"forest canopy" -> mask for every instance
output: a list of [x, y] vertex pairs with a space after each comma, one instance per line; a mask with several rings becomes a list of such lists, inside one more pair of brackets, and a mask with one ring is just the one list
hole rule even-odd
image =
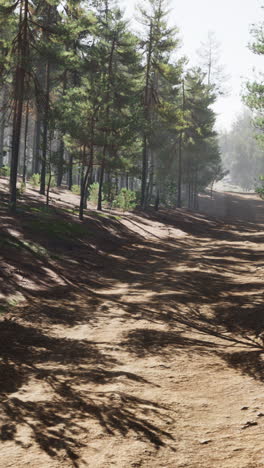
[[214, 42], [211, 37], [202, 54], [203, 60], [201, 67], [193, 67], [181, 53], [178, 28], [169, 26], [168, 19], [169, 14], [165, 0], [144, 1], [137, 14], [141, 33], [135, 34], [117, 3], [109, 1], [82, 1], [4, 0], [0, 9], [1, 46], [0, 53], [0, 163], [4, 174], [10, 174], [10, 209], [16, 211], [18, 180], [24, 188], [30, 179], [49, 200], [50, 185], [65, 186], [80, 193], [80, 218], [82, 219], [88, 196], [95, 197], [99, 211], [103, 205], [119, 204], [125, 192], [132, 205], [139, 204], [143, 209], [150, 205], [188, 206], [195, 209], [198, 205], [198, 193], [223, 176], [220, 152], [215, 126], [216, 116], [212, 108], [221, 89], [213, 52]]

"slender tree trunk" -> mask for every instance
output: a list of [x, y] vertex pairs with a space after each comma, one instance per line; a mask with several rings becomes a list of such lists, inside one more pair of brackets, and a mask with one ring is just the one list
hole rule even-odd
[[[153, 40], [153, 25], [151, 20], [150, 28], [148, 49], [147, 58], [146, 78], [144, 98], [144, 125], [148, 124], [149, 118], [149, 88], [151, 67]], [[143, 135], [142, 163], [142, 170], [141, 193], [141, 208], [144, 209], [146, 208], [146, 198], [148, 170], [148, 153], [147, 149], [148, 143], [147, 137], [146, 128], [144, 128]]]
[[41, 169], [40, 192], [41, 194], [45, 195], [46, 177], [47, 154], [48, 132], [49, 109], [49, 105], [50, 83], [50, 65], [49, 60], [46, 65], [45, 78], [45, 103], [43, 121], [43, 127], [42, 150], [42, 162]]
[[[45, 195], [46, 177], [47, 155], [48, 138], [49, 116], [49, 110], [50, 88], [50, 63], [48, 58], [47, 60], [45, 70], [45, 98], [43, 118], [43, 127], [42, 150], [42, 163], [41, 168], [40, 189], [40, 193]], [[49, 4], [47, 11], [47, 25], [49, 25], [50, 19], [51, 6]], [[49, 33], [45, 31], [44, 37], [47, 42], [49, 42]]]
[[4, 149], [4, 137], [5, 133], [6, 115], [6, 90], [4, 85], [2, 88], [2, 97], [0, 109], [1, 113], [0, 120], [0, 167], [4, 166], [3, 165]]
[[91, 171], [93, 163], [94, 153], [94, 143], [92, 142], [91, 146], [89, 162], [86, 169], [81, 187], [80, 205], [79, 212], [79, 219], [83, 221], [84, 214], [84, 210], [87, 198], [87, 192], [89, 177], [89, 175]]
[[[60, 187], [62, 183], [63, 176], [64, 162], [64, 146], [63, 135], [61, 135], [60, 145], [59, 152], [58, 170], [57, 175], [57, 186]], [[65, 96], [65, 94], [67, 86], [67, 69], [64, 73], [63, 78], [63, 84], [62, 95]]]
[[101, 163], [100, 172], [99, 184], [98, 197], [97, 211], [102, 211], [102, 193], [104, 178], [105, 165], [106, 149], [106, 145], [104, 145], [103, 154], [103, 158]]
[[4, 149], [4, 137], [5, 123], [5, 119], [3, 114], [0, 123], [0, 167], [4, 166], [3, 165]]
[[80, 160], [81, 164], [80, 169], [80, 187], [82, 186], [84, 178], [84, 171], [85, 159], [85, 155], [86, 147], [84, 144], [82, 152], [80, 156]]
[[154, 164], [154, 153], [152, 148], [150, 151], [150, 168], [149, 173], [150, 171], [149, 178], [148, 191], [147, 204], [151, 203], [153, 194], [154, 182], [154, 169], [155, 171]]
[[117, 195], [119, 190], [118, 179], [118, 175], [116, 172], [115, 177], [115, 195]]
[[47, 139], [48, 149], [47, 147], [48, 154], [48, 158], [47, 162], [48, 168], [48, 176], [46, 194], [46, 206], [49, 206], [50, 198], [50, 191], [53, 174], [52, 176], [51, 154], [52, 137], [52, 133], [50, 132], [48, 132]]
[[50, 189], [52, 177], [52, 173], [50, 169], [48, 180], [46, 194], [46, 206], [49, 206], [49, 199]]
[[71, 190], [73, 183], [73, 157], [72, 153], [69, 153], [69, 160], [68, 177], [68, 190]]
[[143, 143], [142, 162], [142, 172], [141, 191], [141, 208], [144, 209], [146, 208], [146, 200], [147, 182], [148, 166], [147, 147], [147, 137], [145, 134], [143, 137]]
[[155, 209], [157, 212], [159, 208], [160, 198], [160, 193], [158, 188], [156, 195], [155, 204]]
[[192, 207], [191, 206], [191, 184], [189, 180], [188, 187], [188, 208]]
[[28, 99], [26, 106], [25, 124], [24, 139], [24, 148], [23, 167], [23, 179], [22, 179], [24, 184], [26, 183], [27, 163], [27, 145], [28, 133], [29, 115], [29, 101]]
[[64, 145], [63, 136], [61, 135], [59, 151], [58, 171], [57, 174], [57, 185], [59, 188], [62, 184], [63, 175], [64, 161]]
[[[178, 170], [178, 190], [177, 203], [177, 207], [180, 208], [182, 207], [182, 160], [183, 140], [183, 135], [182, 131], [180, 132], [179, 141]], [[182, 111], [184, 117], [185, 105], [185, 83], [183, 79], [182, 84]]]
[[[106, 156], [107, 144], [109, 129], [105, 130], [104, 140], [103, 155], [101, 164], [100, 173], [99, 184], [98, 199], [97, 210], [102, 211], [102, 193], [104, 178], [104, 174], [106, 162]], [[112, 41], [112, 45], [109, 59], [108, 68], [108, 80], [107, 84], [106, 103], [106, 107], [107, 125], [109, 125], [109, 119], [110, 109], [109, 104], [111, 84], [112, 71], [113, 61], [114, 52], [116, 43], [116, 37], [114, 37]]]
[[[89, 187], [93, 184], [94, 180], [93, 167], [93, 160], [91, 163], [91, 171], [90, 169], [87, 185], [88, 189], [87, 194], [87, 198], [89, 195]], [[92, 151], [94, 155], [94, 147], [93, 147]], [[95, 145], [91, 145], [93, 146]], [[94, 157], [93, 155], [93, 159]]]
[[21, 0], [20, 9], [19, 31], [18, 35], [17, 56], [17, 62], [14, 80], [14, 102], [13, 119], [12, 142], [11, 168], [10, 177], [10, 210], [15, 213], [16, 209], [17, 193], [16, 188], [19, 156], [20, 140], [22, 118], [25, 83], [25, 67], [28, 55], [28, 0], [24, 0], [24, 4]]
[[197, 210], [199, 209], [198, 196], [198, 170], [196, 167], [195, 172], [194, 189], [194, 209]]
[[32, 172], [32, 174], [39, 174], [40, 172], [40, 149], [41, 129], [41, 121], [38, 109], [36, 111], [36, 119], [34, 129], [34, 134], [33, 151]]
[[179, 139], [178, 154], [178, 183], [177, 202], [177, 207], [180, 208], [181, 208], [182, 204], [182, 133], [181, 131]]
[[194, 207], [195, 192], [194, 191], [194, 177], [192, 177], [191, 188], [191, 209], [195, 208]]

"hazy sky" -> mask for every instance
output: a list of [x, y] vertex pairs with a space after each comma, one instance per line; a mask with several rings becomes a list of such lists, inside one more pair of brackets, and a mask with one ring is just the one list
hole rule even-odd
[[[264, 57], [256, 56], [246, 47], [251, 40], [250, 25], [258, 23], [264, 19], [264, 12], [261, 8], [262, 0], [171, 0], [169, 4], [171, 9], [170, 18], [170, 24], [174, 24], [179, 28], [182, 41], [182, 47], [180, 51], [190, 59], [190, 65], [196, 65], [198, 60], [196, 52], [202, 42], [206, 42], [208, 31], [213, 31], [221, 45], [221, 64], [225, 65], [225, 71], [229, 78], [227, 85], [230, 90], [229, 96], [219, 100], [215, 107], [218, 116], [217, 123], [218, 128], [230, 128], [232, 122], [242, 108], [240, 95], [242, 85], [247, 77], [253, 77], [253, 67], [260, 71], [264, 69]], [[128, 3], [123, 0], [122, 4], [125, 6], [127, 15], [131, 16], [134, 10], [134, 6], [137, 2], [132, 0]]]

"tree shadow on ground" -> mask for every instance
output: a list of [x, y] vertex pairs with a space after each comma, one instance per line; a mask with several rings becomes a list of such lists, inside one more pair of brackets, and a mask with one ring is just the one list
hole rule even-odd
[[[262, 240], [262, 235], [254, 236], [254, 224], [234, 223], [229, 229], [222, 223], [198, 214], [184, 212], [156, 214], [152, 212], [145, 215], [148, 220], [154, 219], [192, 235], [185, 238], [143, 239], [131, 232], [116, 219], [99, 218], [91, 214], [83, 224], [58, 210], [43, 211], [43, 204], [27, 198], [16, 218], [6, 217], [1, 229], [5, 250], [1, 261], [3, 284], [0, 288], [3, 295], [12, 294], [17, 289], [28, 302], [18, 309], [10, 309], [16, 322], [8, 320], [0, 322], [0, 348], [2, 379], [1, 393], [3, 397], [2, 410], [5, 416], [0, 435], [3, 440], [13, 440], [20, 445], [19, 428], [23, 425], [31, 429], [35, 442], [50, 456], [67, 456], [78, 467], [78, 453], [89, 438], [89, 421], [96, 422], [103, 434], [110, 437], [117, 433], [126, 437], [130, 431], [157, 448], [172, 441], [171, 433], [163, 429], [169, 417], [167, 409], [152, 401], [136, 398], [128, 393], [119, 391], [120, 378], [125, 383], [136, 382], [140, 385], [153, 385], [140, 375], [117, 371], [115, 367], [121, 364], [110, 357], [103, 343], [62, 338], [52, 334], [54, 325], [60, 325], [63, 329], [84, 323], [91, 328], [116, 316], [125, 323], [139, 326], [141, 319], [146, 326], [129, 332], [117, 346], [136, 356], [167, 356], [169, 352], [180, 350], [189, 353], [219, 353], [228, 364], [257, 379], [262, 380], [261, 354], [264, 346], [259, 339], [264, 329], [262, 307], [263, 280], [242, 278], [241, 270], [245, 271], [247, 262], [260, 262], [262, 253], [245, 246], [244, 240], [251, 240], [257, 244]], [[38, 401], [28, 400], [23, 393], [32, 382], [41, 389]], [[244, 346], [251, 350], [241, 354], [222, 349], [234, 345]], [[150, 329], [147, 324], [167, 325], [167, 331]], [[244, 229], [245, 237], [239, 234], [239, 228]], [[17, 264], [25, 276], [21, 279]], [[200, 337], [185, 336], [193, 332]], [[13, 232], [13, 227], [20, 235], [19, 239]], [[123, 285], [126, 297], [121, 293]], [[151, 422], [154, 414], [156, 423]]]
[[[263, 243], [264, 239], [263, 231], [260, 226], [258, 233], [257, 223], [246, 219], [245, 216], [245, 211], [241, 217], [235, 218], [231, 216], [227, 218], [223, 216], [222, 219], [218, 217], [199, 212], [192, 211], [184, 209], [180, 210], [165, 210], [161, 209], [159, 212], [149, 209], [148, 212], [143, 214], [149, 221], [162, 222], [164, 225], [173, 227], [193, 236], [193, 235], [199, 239], [207, 239], [209, 238], [221, 241], [237, 241], [241, 240], [241, 233], [243, 233], [243, 240], [248, 242]], [[254, 200], [250, 205], [251, 211], [257, 210], [261, 213], [263, 210], [263, 202], [258, 202]], [[260, 222], [264, 223], [264, 219], [262, 215]]]
[[130, 331], [127, 335], [125, 341], [120, 345], [126, 347], [128, 351], [135, 354], [139, 357], [144, 357], [147, 355], [157, 355], [161, 354], [163, 356], [170, 355], [172, 350], [178, 352], [182, 350], [193, 353], [194, 352], [200, 353], [211, 352], [215, 347], [215, 342], [196, 339], [184, 336], [181, 331], [164, 331], [145, 328], [143, 329], [138, 329]]
[[244, 375], [248, 375], [253, 378], [262, 382], [264, 382], [264, 350], [260, 351], [243, 351], [230, 353], [220, 354], [221, 357], [227, 362], [229, 366], [239, 371]]
[[[168, 417], [166, 408], [154, 402], [138, 398], [117, 389], [120, 378], [125, 382], [135, 381], [142, 385], [152, 385], [146, 379], [130, 372], [117, 371], [113, 368], [119, 363], [99, 349], [100, 344], [84, 340], [74, 340], [52, 336], [39, 331], [35, 328], [5, 320], [0, 323], [0, 354], [2, 361], [0, 365], [0, 383], [2, 423], [0, 434], [1, 441], [12, 440], [19, 445], [24, 445], [18, 434], [22, 426], [30, 429], [34, 441], [51, 457], [69, 457], [75, 467], [79, 466], [78, 451], [86, 444], [89, 431], [89, 422], [94, 421], [105, 436], [110, 436], [118, 433], [125, 437], [131, 431], [138, 435], [139, 439], [146, 440], [158, 448], [169, 443], [173, 439], [169, 432], [161, 428]], [[28, 386], [33, 384], [39, 393], [36, 400], [28, 399], [26, 391]], [[150, 422], [152, 413], [161, 422], [160, 426]], [[116, 382], [116, 391], [112, 388]]]

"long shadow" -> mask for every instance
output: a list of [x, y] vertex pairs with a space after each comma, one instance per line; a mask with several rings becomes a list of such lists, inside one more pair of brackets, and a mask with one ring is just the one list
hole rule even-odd
[[[106, 435], [120, 434], [125, 437], [130, 430], [157, 448], [172, 441], [172, 435], [161, 428], [168, 415], [165, 408], [155, 402], [138, 399], [117, 389], [120, 377], [127, 383], [136, 382], [141, 385], [153, 385], [140, 375], [115, 370], [120, 363], [101, 351], [104, 344], [86, 340], [74, 340], [59, 338], [52, 334], [54, 324], [59, 324], [64, 328], [83, 323], [93, 327], [103, 320], [111, 320], [116, 304], [122, 311], [122, 321], [129, 322], [145, 321], [169, 327], [166, 331], [139, 328], [128, 333], [118, 345], [120, 349], [138, 356], [165, 355], [173, 350], [194, 353], [219, 353], [229, 365], [260, 380], [263, 374], [261, 363], [263, 348], [261, 337], [264, 330], [261, 289], [263, 285], [261, 279], [238, 281], [238, 268], [246, 268], [246, 262], [261, 261], [261, 252], [244, 245], [244, 240], [252, 240], [256, 245], [264, 238], [260, 234], [255, 237], [256, 227], [251, 223], [238, 222], [230, 224], [228, 232], [223, 223], [203, 215], [180, 211], [176, 213], [147, 213], [146, 217], [177, 228], [191, 235], [185, 238], [147, 241], [132, 233], [117, 220], [89, 216], [83, 225], [57, 208], [43, 213], [43, 205], [27, 197], [16, 219], [7, 216], [1, 228], [3, 258], [0, 273], [3, 279], [0, 292], [6, 296], [18, 290], [30, 303], [11, 310], [15, 320], [22, 320], [21, 324], [8, 320], [0, 322], [0, 380], [5, 418], [0, 434], [2, 440], [13, 440], [19, 444], [18, 425], [28, 425], [38, 445], [51, 456], [65, 454], [78, 467], [78, 452], [85, 439], [83, 426], [95, 421]], [[36, 381], [49, 396], [49, 400], [27, 401], [21, 392]], [[128, 302], [121, 298], [119, 292], [111, 294], [111, 289], [124, 284], [130, 286]], [[246, 346], [245, 354], [232, 353], [224, 348], [235, 345]], [[24, 276], [25, 284], [18, 280], [17, 263]], [[186, 332], [195, 331], [199, 338], [186, 337]], [[22, 237], [18, 239], [10, 229], [16, 227]], [[133, 291], [142, 297], [141, 303], [133, 299]], [[159, 423], [155, 425], [149, 421], [153, 415]], [[143, 296], [146, 289], [152, 295]], [[240, 244], [230, 245], [230, 240]], [[27, 280], [34, 286], [27, 287]], [[240, 235], [240, 228], [246, 235]], [[108, 287], [108, 295], [103, 294]]]
[[144, 328], [146, 329], [138, 329], [130, 331], [126, 336], [126, 340], [119, 345], [124, 346], [132, 353], [135, 354], [139, 357], [143, 357], [152, 354], [157, 355], [161, 354], [162, 356], [171, 354], [172, 349], [178, 352], [183, 349], [183, 350], [192, 352], [203, 353], [207, 352], [211, 353], [215, 347], [215, 343], [211, 341], [195, 339], [184, 336], [180, 331], [164, 331]]
[[[0, 354], [2, 361], [0, 365], [0, 392], [2, 396], [1, 410], [3, 423], [0, 429], [0, 437], [2, 441], [12, 440], [21, 445], [18, 434], [20, 425], [28, 427], [36, 443], [51, 457], [68, 457], [77, 468], [80, 462], [78, 454], [80, 447], [85, 445], [85, 440], [90, 421], [96, 422], [107, 436], [117, 433], [125, 437], [132, 430], [140, 438], [153, 444], [157, 449], [173, 440], [169, 432], [149, 421], [151, 413], [160, 420], [161, 425], [168, 418], [165, 408], [155, 402], [137, 398], [124, 391], [113, 390], [113, 384], [121, 378], [126, 382], [131, 381], [151, 385], [146, 379], [130, 372], [117, 371], [113, 368], [119, 363], [99, 349], [100, 344], [84, 340], [75, 340], [59, 338], [40, 332], [36, 328], [23, 325], [5, 319], [0, 324]], [[24, 399], [24, 390], [31, 384], [37, 385], [46, 397], [33, 400]], [[103, 389], [96, 391], [95, 385], [106, 385], [111, 384], [111, 390]]]
[[231, 353], [219, 354], [227, 363], [231, 367], [239, 371], [244, 375], [248, 375], [253, 378], [262, 382], [264, 382], [264, 351], [259, 351], [244, 351]]
[[[124, 321], [128, 318], [139, 319], [143, 317], [149, 320], [168, 321], [172, 323], [182, 305], [194, 308], [206, 304], [210, 305], [213, 313], [211, 320], [211, 327], [218, 326], [227, 333], [232, 333], [247, 340], [252, 334], [257, 337], [263, 330], [263, 315], [261, 309], [261, 288], [264, 284], [260, 281], [249, 282], [238, 282], [225, 275], [226, 271], [236, 273], [238, 267], [245, 268], [246, 262], [261, 259], [261, 252], [255, 252], [250, 249], [223, 243], [219, 245], [203, 245], [201, 258], [195, 258], [190, 250], [190, 240], [176, 240], [172, 243], [169, 238], [168, 246], [165, 238], [163, 247], [156, 253], [155, 248], [156, 244], [149, 241], [141, 242], [140, 254], [130, 245], [123, 245], [118, 249], [119, 257], [114, 260], [115, 268], [113, 272], [113, 260], [103, 255], [98, 255], [103, 267], [97, 272], [93, 270], [92, 279], [89, 274], [91, 270], [90, 265], [85, 264], [85, 259], [79, 258], [78, 262], [83, 273], [78, 279], [78, 287], [86, 291], [92, 298], [90, 303], [81, 308], [80, 314], [73, 314], [69, 311], [64, 312], [57, 307], [43, 306], [42, 313], [50, 320], [72, 324], [82, 320], [86, 321], [109, 316], [108, 306], [104, 311], [101, 306], [105, 299], [104, 295], [99, 292], [117, 281], [135, 284], [138, 291], [142, 289], [152, 290], [154, 294], [147, 302], [148, 312], [143, 311], [137, 304], [120, 302], [119, 297], [109, 294], [106, 299], [120, 304], [124, 311]], [[65, 275], [71, 276], [72, 272], [76, 271], [76, 264], [73, 268], [70, 263], [72, 256], [60, 260], [60, 267]], [[211, 272], [203, 271], [195, 271], [185, 272], [184, 267], [195, 268], [196, 262], [206, 269], [210, 268]], [[179, 264], [183, 266], [179, 273], [171, 271], [171, 264]], [[208, 322], [208, 317], [199, 315], [199, 321]], [[164, 306], [164, 310], [157, 310], [161, 302], [161, 293]], [[155, 279], [153, 283], [153, 275], [148, 276], [150, 271], [155, 271]], [[192, 312], [189, 312], [190, 320], [193, 320]], [[127, 260], [131, 266], [127, 269]], [[198, 320], [196, 313], [194, 324]], [[33, 312], [32, 319], [37, 316]], [[175, 292], [165, 292], [169, 290]]]
[[168, 226], [171, 226], [193, 236], [193, 235], [199, 239], [207, 239], [209, 238], [222, 241], [240, 241], [243, 237], [243, 241], [263, 243], [264, 241], [263, 229], [261, 223], [258, 228], [258, 224], [244, 219], [225, 218], [221, 219], [202, 213], [185, 210], [160, 210], [158, 213], [153, 210], [148, 210], [148, 212], [143, 215], [150, 221], [161, 222]]

